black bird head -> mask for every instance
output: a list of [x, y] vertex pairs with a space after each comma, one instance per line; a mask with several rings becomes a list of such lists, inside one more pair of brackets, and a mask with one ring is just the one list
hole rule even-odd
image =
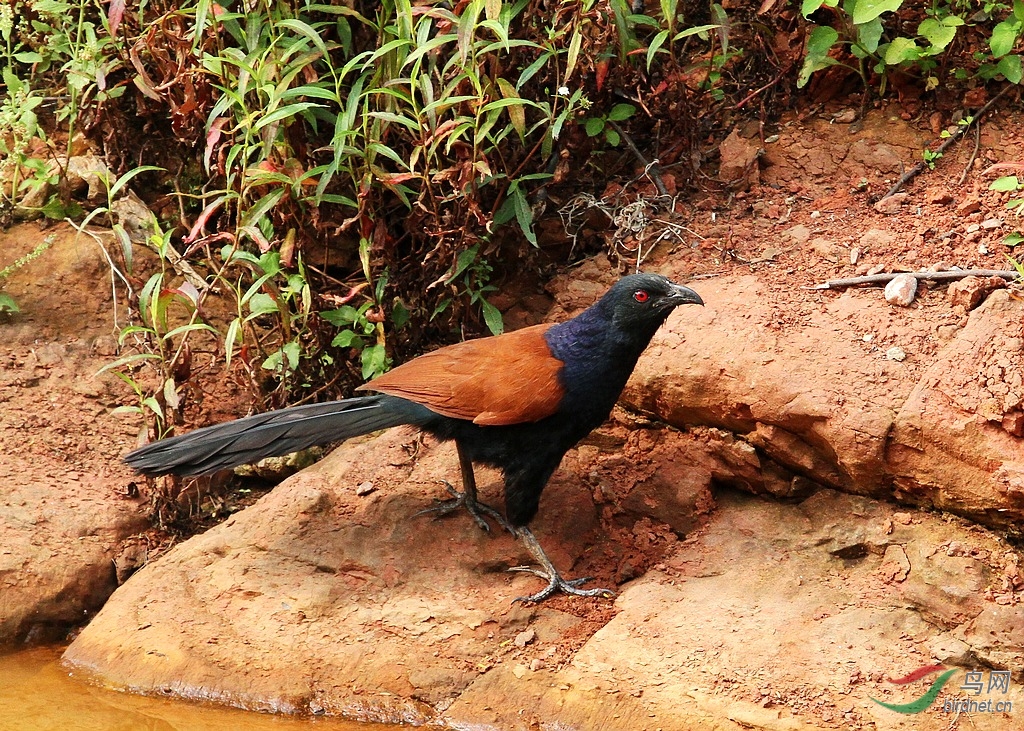
[[675, 307], [685, 304], [705, 304], [695, 291], [684, 286], [675, 284], [662, 275], [641, 273], [627, 276], [618, 281], [606, 294], [602, 299], [611, 308], [613, 324], [625, 330], [636, 330], [652, 333], [660, 326]]

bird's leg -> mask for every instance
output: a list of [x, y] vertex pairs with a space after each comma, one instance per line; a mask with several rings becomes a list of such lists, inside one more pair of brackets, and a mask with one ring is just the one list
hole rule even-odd
[[536, 561], [541, 565], [541, 569], [526, 566], [512, 567], [510, 571], [530, 573], [547, 580], [549, 585], [534, 595], [517, 597], [514, 602], [518, 601], [536, 603], [548, 598], [557, 592], [578, 596], [590, 597], [599, 596], [610, 598], [615, 596], [615, 592], [604, 588], [582, 589], [577, 587], [592, 579], [589, 577], [566, 580], [559, 574], [533, 534], [527, 527], [519, 527], [516, 531], [516, 535], [520, 538]]
[[440, 501], [436, 506], [416, 512], [416, 516], [426, 514], [435, 513], [441, 516], [447, 515], [461, 508], [465, 508], [483, 530], [489, 531], [490, 527], [483, 516], [487, 515], [493, 519], [503, 528], [516, 535], [515, 529], [511, 526], [500, 512], [477, 499], [477, 491], [472, 462], [461, 446], [457, 444], [463, 487], [463, 492], [458, 492], [448, 481], [442, 481], [447, 491], [454, 497], [450, 500]]

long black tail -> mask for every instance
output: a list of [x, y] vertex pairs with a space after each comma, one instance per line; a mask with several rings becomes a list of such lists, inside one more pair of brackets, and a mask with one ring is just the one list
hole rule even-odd
[[438, 418], [437, 414], [416, 403], [388, 395], [374, 395], [324, 403], [286, 408], [200, 429], [175, 437], [154, 442], [132, 451], [123, 460], [141, 473], [153, 475], [201, 475], [257, 461], [267, 457], [284, 455], [313, 446], [327, 444], [402, 424], [421, 425]]

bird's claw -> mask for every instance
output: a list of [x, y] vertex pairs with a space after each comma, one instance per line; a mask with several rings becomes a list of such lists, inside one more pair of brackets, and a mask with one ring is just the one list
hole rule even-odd
[[550, 597], [559, 592], [569, 595], [585, 597], [594, 597], [613, 598], [617, 595], [611, 590], [603, 588], [582, 589], [578, 587], [587, 582], [593, 580], [593, 577], [585, 577], [567, 580], [556, 573], [550, 575], [545, 571], [528, 566], [518, 566], [507, 569], [512, 572], [530, 573], [548, 581], [548, 585], [540, 591], [532, 595], [516, 597], [512, 602], [538, 603]]
[[454, 497], [450, 500], [438, 501], [435, 506], [418, 511], [413, 517], [429, 514], [435, 514], [439, 517], [443, 517], [463, 508], [468, 512], [480, 528], [485, 531], [490, 531], [490, 527], [483, 515], [488, 516], [515, 536], [515, 530], [498, 511], [488, 505], [477, 500], [465, 492], [459, 492], [448, 481], [441, 481], [448, 493]]

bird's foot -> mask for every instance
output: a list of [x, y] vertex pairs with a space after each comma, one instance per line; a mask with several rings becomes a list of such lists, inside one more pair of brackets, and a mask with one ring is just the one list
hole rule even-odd
[[593, 580], [593, 576], [566, 580], [555, 571], [550, 574], [543, 570], [527, 566], [517, 566], [507, 570], [514, 572], [530, 573], [548, 581], [548, 585], [540, 591], [532, 595], [516, 597], [512, 602], [538, 603], [550, 597], [559, 592], [569, 595], [587, 597], [594, 597], [613, 598], [617, 595], [611, 590], [603, 588], [582, 589], [578, 587], [587, 582]]
[[421, 510], [414, 514], [414, 517], [429, 514], [435, 514], [439, 517], [443, 517], [463, 508], [469, 513], [477, 524], [485, 531], [490, 531], [490, 527], [484, 517], [485, 515], [491, 518], [503, 528], [516, 536], [515, 529], [511, 526], [500, 512], [488, 505], [477, 500], [475, 496], [468, 491], [460, 492], [446, 481], [441, 481], [453, 499], [437, 502], [435, 506]]

